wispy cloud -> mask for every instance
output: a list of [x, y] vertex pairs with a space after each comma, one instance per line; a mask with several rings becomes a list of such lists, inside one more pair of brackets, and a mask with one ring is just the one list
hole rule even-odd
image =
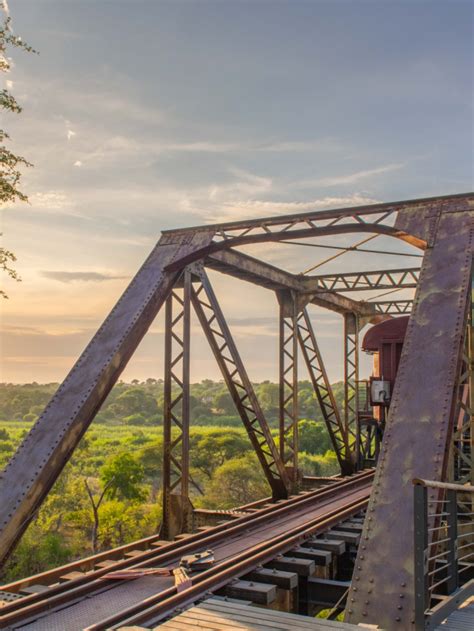
[[79, 272], [57, 271], [49, 271], [45, 270], [40, 272], [40, 275], [48, 279], [64, 283], [79, 282], [102, 282], [107, 281], [128, 278], [125, 276], [97, 273], [98, 272]]
[[353, 173], [312, 179], [307, 179], [294, 182], [291, 186], [291, 188], [306, 188], [318, 186], [325, 187], [337, 186], [356, 183], [361, 180], [368, 179], [375, 176], [399, 170], [405, 167], [406, 163], [394, 163], [370, 169], [357, 171]]
[[291, 201], [287, 202], [275, 201], [252, 200], [244, 201], [226, 202], [219, 206], [209, 210], [208, 215], [204, 218], [209, 222], [215, 222], [230, 221], [238, 219], [246, 219], [264, 216], [286, 214], [331, 208], [346, 207], [376, 203], [381, 200], [354, 192], [354, 194], [346, 196], [330, 196], [303, 201]]

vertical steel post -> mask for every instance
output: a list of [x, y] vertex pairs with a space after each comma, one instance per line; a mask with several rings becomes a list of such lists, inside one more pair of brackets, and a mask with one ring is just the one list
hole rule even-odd
[[358, 424], [358, 392], [359, 370], [359, 323], [357, 314], [347, 312], [344, 316], [344, 414], [345, 430], [354, 463], [358, 466], [360, 447], [360, 430]]
[[163, 433], [164, 438], [163, 453], [163, 516], [160, 536], [170, 540], [187, 529], [192, 515], [192, 508], [189, 498], [189, 428], [190, 412], [189, 407], [190, 373], [190, 313], [191, 273], [186, 269], [182, 277], [182, 287], [176, 286], [167, 298], [165, 312], [165, 355]]
[[414, 573], [415, 585], [415, 625], [416, 631], [424, 631], [425, 627], [425, 612], [429, 605], [429, 587], [427, 579], [428, 571], [428, 519], [427, 490], [425, 486], [415, 483], [414, 488]]
[[[474, 468], [473, 464], [474, 454], [474, 372], [474, 333], [473, 329], [474, 321], [474, 277], [473, 270], [471, 267], [471, 287], [470, 304], [468, 316], [468, 328], [467, 332], [468, 346], [468, 369], [469, 373], [468, 382], [469, 391], [468, 398], [468, 412], [470, 420], [470, 478], [470, 484], [474, 486]], [[470, 509], [474, 511], [474, 506]]]
[[448, 574], [447, 587], [448, 595], [452, 593], [459, 587], [458, 560], [458, 529], [457, 492], [454, 490], [447, 490], [446, 495], [447, 525], [447, 536], [448, 540], [447, 547], [447, 554]]
[[287, 292], [279, 295], [280, 308], [279, 323], [279, 423], [280, 457], [289, 471], [293, 484], [296, 485], [298, 480], [298, 376], [297, 372], [298, 354], [297, 300], [294, 292]]

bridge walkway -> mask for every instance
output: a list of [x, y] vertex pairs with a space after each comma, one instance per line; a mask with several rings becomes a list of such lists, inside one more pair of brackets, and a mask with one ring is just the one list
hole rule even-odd
[[332, 621], [304, 616], [256, 606], [246, 601], [226, 600], [215, 598], [210, 598], [156, 627], [154, 631], [204, 631], [296, 631], [352, 631], [357, 630], [362, 631], [362, 627], [337, 621]]
[[474, 631], [474, 599], [471, 599], [463, 603], [460, 607], [450, 614], [444, 622], [436, 628], [436, 631]]

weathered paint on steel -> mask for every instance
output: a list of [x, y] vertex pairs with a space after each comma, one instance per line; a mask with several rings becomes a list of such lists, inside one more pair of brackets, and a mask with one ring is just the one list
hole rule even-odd
[[438, 213], [432, 247], [426, 252], [404, 345], [383, 444], [358, 554], [346, 611], [346, 621], [372, 623], [390, 631], [394, 629], [412, 630], [414, 623], [414, 555], [412, 478], [442, 480], [445, 474], [453, 414], [454, 390], [461, 359], [463, 335], [465, 328], [471, 265], [473, 221], [472, 212]]
[[164, 267], [211, 242], [213, 232], [209, 231], [178, 236], [170, 234], [162, 237], [53, 397], [42, 414], [2, 473], [0, 479], [0, 561], [6, 557], [33, 517], [114, 384], [157, 314], [177, 276], [176, 272], [166, 272]]

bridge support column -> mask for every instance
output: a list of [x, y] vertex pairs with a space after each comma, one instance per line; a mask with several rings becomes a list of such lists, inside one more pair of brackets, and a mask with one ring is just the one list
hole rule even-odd
[[190, 411], [189, 406], [190, 384], [190, 311], [191, 273], [186, 268], [181, 279], [181, 287], [175, 286], [166, 300], [165, 313], [165, 351], [163, 428], [164, 432], [163, 459], [163, 515], [160, 535], [166, 539], [172, 539], [191, 527], [192, 515], [192, 507], [189, 497], [189, 431]]
[[296, 293], [292, 291], [282, 291], [277, 293], [280, 308], [279, 313], [279, 442], [280, 456], [287, 469], [295, 491], [298, 484], [298, 372], [297, 368], [298, 360], [298, 302]]
[[360, 439], [357, 414], [358, 408], [359, 355], [359, 319], [356, 313], [346, 313], [344, 316], [344, 425], [352, 461], [354, 467], [358, 467], [359, 455], [359, 443]]

